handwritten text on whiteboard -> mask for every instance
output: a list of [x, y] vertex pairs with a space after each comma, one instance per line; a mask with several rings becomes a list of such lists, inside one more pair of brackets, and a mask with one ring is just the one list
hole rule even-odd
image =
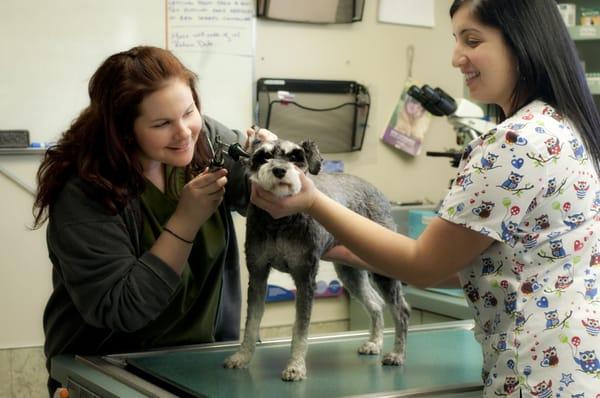
[[251, 56], [252, 52], [254, 5], [253, 0], [167, 0], [168, 36], [168, 48], [177, 52], [211, 52], [235, 55]]

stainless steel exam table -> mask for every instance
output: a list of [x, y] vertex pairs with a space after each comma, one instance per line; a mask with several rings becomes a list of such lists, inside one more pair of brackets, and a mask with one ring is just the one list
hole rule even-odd
[[[300, 382], [284, 382], [279, 378], [290, 353], [290, 339], [270, 340], [258, 344], [253, 360], [246, 369], [225, 369], [222, 365], [225, 358], [237, 350], [239, 343], [199, 345], [166, 350], [95, 357], [58, 356], [52, 360], [51, 375], [69, 389], [71, 397], [140, 397], [153, 396], [214, 397], [265, 397], [404, 397], [411, 396], [445, 398], [481, 397], [481, 350], [471, 331], [472, 321], [457, 321], [411, 327], [408, 334], [406, 363], [404, 367], [381, 366], [381, 356], [365, 356], [357, 354], [356, 348], [369, 336], [366, 332], [346, 332], [338, 334], [310, 337], [307, 359], [307, 379]], [[384, 351], [389, 350], [393, 343], [393, 330], [387, 329], [384, 338]]]

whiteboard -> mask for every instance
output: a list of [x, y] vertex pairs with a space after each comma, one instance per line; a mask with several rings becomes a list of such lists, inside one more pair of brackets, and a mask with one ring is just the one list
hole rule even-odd
[[[202, 112], [233, 128], [244, 129], [252, 124], [254, 44], [254, 8], [252, 0], [25, 0], [0, 0], [0, 129], [28, 129], [32, 142], [54, 142], [88, 104], [87, 85], [92, 74], [109, 55], [139, 45], [151, 45], [171, 49], [191, 69], [200, 77], [199, 91], [202, 104]], [[178, 47], [171, 34], [182, 29], [176, 18], [186, 20], [188, 30], [199, 34], [204, 30], [214, 33], [218, 24], [223, 38], [235, 32], [226, 42], [213, 34], [209, 46]], [[205, 19], [185, 19], [191, 16], [197, 17], [200, 9], [204, 9]]]
[[255, 13], [253, 0], [167, 0], [167, 48], [174, 52], [186, 65], [198, 74], [202, 113], [209, 115], [232, 128], [244, 129], [251, 126], [253, 118], [254, 88]]

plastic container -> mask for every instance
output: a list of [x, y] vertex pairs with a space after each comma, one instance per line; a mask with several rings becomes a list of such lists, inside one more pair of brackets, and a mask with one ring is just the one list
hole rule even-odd
[[431, 220], [437, 216], [436, 212], [432, 210], [409, 210], [409, 219], [408, 234], [411, 238], [416, 239], [424, 230]]

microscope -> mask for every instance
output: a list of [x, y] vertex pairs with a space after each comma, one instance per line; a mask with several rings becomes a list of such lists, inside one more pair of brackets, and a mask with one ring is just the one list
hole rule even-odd
[[[463, 146], [474, 139], [494, 128], [495, 124], [486, 120], [483, 110], [475, 104], [465, 99], [456, 100], [439, 88], [432, 88], [428, 85], [424, 85], [420, 88], [413, 84], [408, 90], [408, 95], [420, 102], [425, 109], [435, 116], [446, 116], [448, 120], [455, 130], [457, 137], [457, 144]], [[462, 153], [457, 151], [439, 152], [433, 152], [427, 151], [425, 155], [436, 157], [450, 157], [452, 167], [458, 167]]]

